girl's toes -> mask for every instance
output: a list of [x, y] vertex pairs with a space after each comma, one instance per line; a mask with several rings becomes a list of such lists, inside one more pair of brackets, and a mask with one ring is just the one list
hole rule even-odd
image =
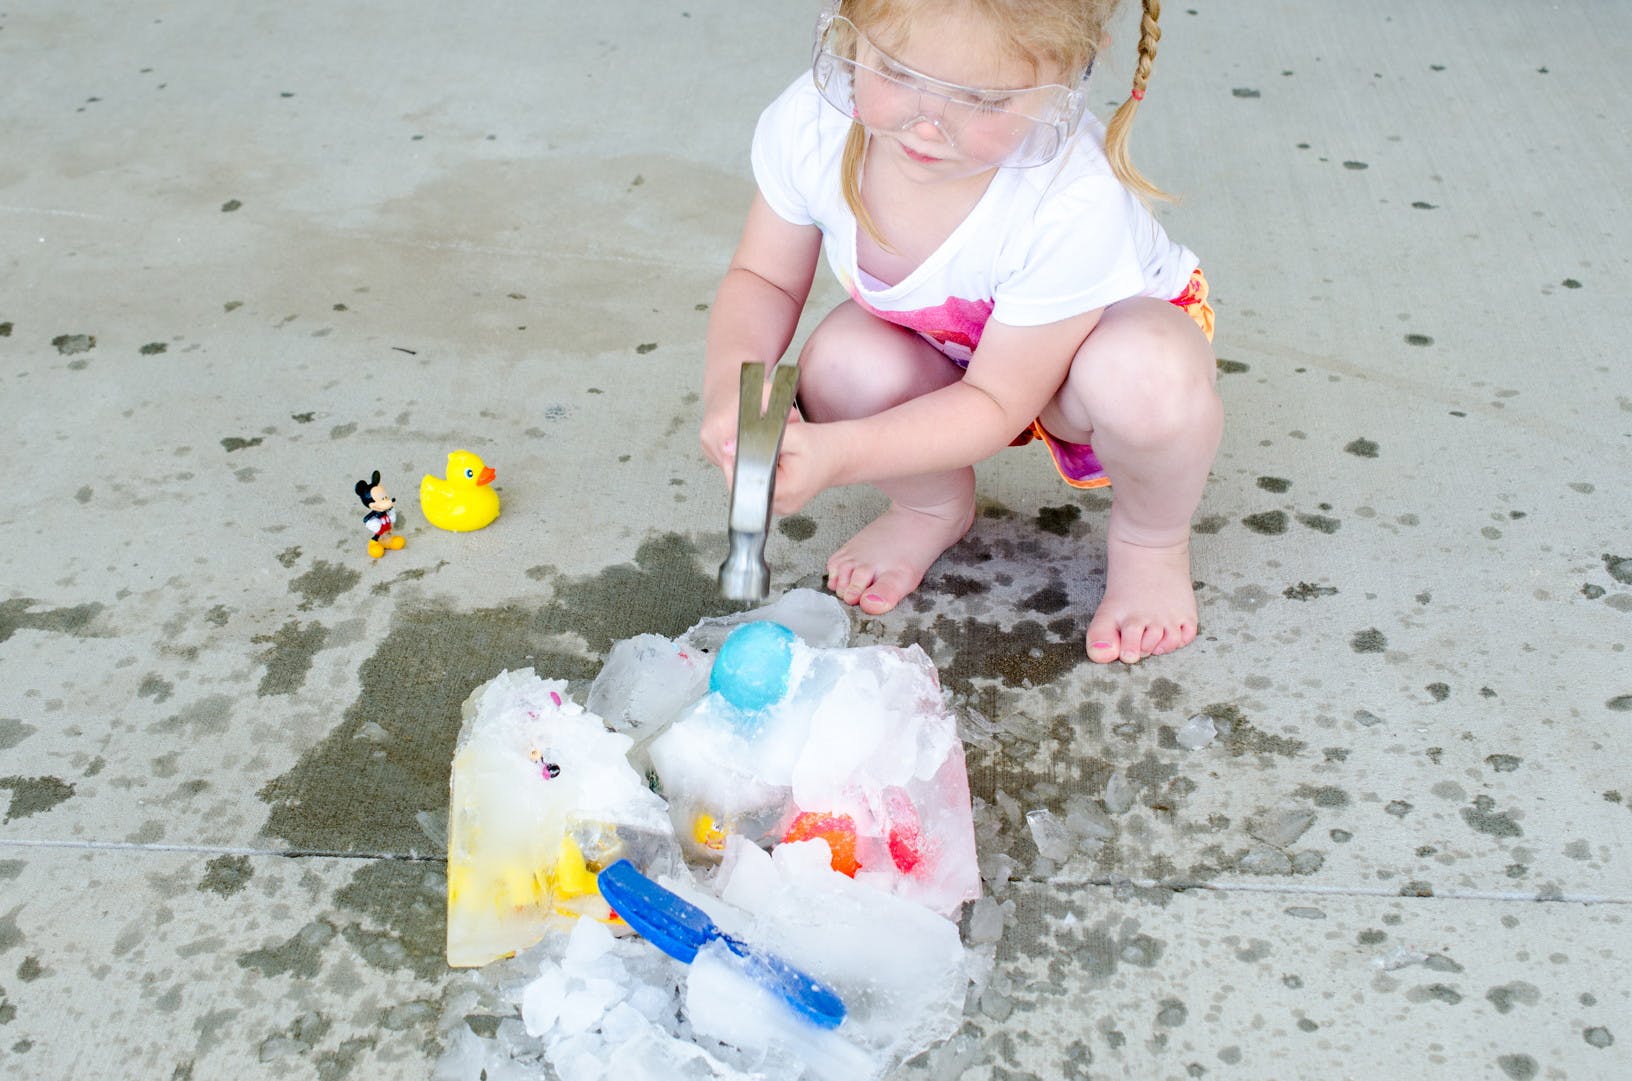
[[910, 576], [906, 572], [894, 573], [887, 572], [878, 576], [862, 593], [859, 599], [859, 605], [863, 612], [870, 615], [881, 615], [893, 609], [912, 588], [912, 583], [907, 580]]
[[1087, 656], [1093, 663], [1106, 664], [1116, 661], [1121, 655], [1121, 640], [1113, 620], [1093, 621], [1087, 630]]

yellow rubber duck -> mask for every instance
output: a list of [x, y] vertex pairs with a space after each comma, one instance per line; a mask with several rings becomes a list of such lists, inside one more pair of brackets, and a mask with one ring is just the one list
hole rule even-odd
[[480, 529], [492, 523], [500, 514], [500, 501], [497, 492], [489, 486], [496, 476], [496, 471], [486, 465], [478, 455], [465, 450], [457, 450], [449, 454], [445, 481], [427, 474], [423, 477], [420, 488], [421, 509], [426, 520], [434, 526], [451, 531], [470, 531]]

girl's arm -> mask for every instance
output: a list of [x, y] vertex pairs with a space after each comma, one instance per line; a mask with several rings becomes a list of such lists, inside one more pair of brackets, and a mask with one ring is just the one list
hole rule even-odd
[[774, 366], [790, 344], [812, 284], [822, 239], [816, 226], [796, 226], [779, 217], [756, 191], [735, 255], [718, 289], [711, 310], [706, 337], [701, 441], [708, 458], [730, 474], [731, 451], [726, 447], [735, 437], [741, 364], [751, 360]]
[[775, 492], [777, 514], [791, 514], [823, 488], [940, 471], [971, 465], [999, 451], [1026, 429], [1063, 384], [1078, 350], [1104, 311], [1099, 310], [1038, 327], [1015, 327], [989, 321], [963, 380], [870, 417], [828, 423], [791, 425], [785, 436]]

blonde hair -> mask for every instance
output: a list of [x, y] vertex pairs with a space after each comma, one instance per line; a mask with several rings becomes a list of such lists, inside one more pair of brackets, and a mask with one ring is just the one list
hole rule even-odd
[[[1038, 71], [1045, 63], [1073, 73], [1085, 71], [1095, 56], [1121, 0], [956, 0], [996, 30], [1008, 48]], [[1172, 199], [1133, 166], [1128, 150], [1131, 125], [1145, 92], [1160, 35], [1160, 0], [1143, 0], [1137, 62], [1129, 95], [1118, 107], [1106, 127], [1105, 152], [1113, 172], [1123, 185], [1141, 199]], [[881, 34], [883, 44], [903, 30], [915, 12], [932, 4], [943, 11], [950, 0], [840, 0], [837, 12], [867, 34]], [[878, 242], [886, 242], [861, 200], [860, 186], [866, 131], [858, 121], [850, 128], [841, 163], [842, 191], [860, 226]]]

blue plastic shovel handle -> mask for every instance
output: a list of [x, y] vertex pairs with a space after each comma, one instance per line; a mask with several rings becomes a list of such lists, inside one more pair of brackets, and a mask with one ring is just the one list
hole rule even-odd
[[712, 940], [720, 940], [743, 962], [742, 971], [760, 985], [783, 1000], [799, 1015], [818, 1027], [831, 1030], [843, 1022], [846, 1012], [842, 1000], [831, 988], [775, 956], [767, 955], [723, 932], [703, 911], [640, 873], [628, 860], [618, 860], [599, 873], [598, 884], [602, 897], [625, 922], [666, 954], [689, 965], [701, 947]]

